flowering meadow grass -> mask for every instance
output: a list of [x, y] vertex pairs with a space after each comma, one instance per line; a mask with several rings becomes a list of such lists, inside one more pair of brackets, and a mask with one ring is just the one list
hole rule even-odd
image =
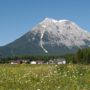
[[27, 64], [29, 65], [24, 64], [18, 65], [12, 65], [7, 64], [3, 65], [0, 65], [0, 90], [90, 90], [90, 65], [72, 65], [74, 64], [66, 65], [31, 65]]

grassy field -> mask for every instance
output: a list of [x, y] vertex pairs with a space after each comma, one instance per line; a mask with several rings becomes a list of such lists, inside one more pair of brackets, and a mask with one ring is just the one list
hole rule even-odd
[[24, 65], [26, 64], [18, 65], [12, 65], [6, 64], [4, 65], [0, 65], [0, 90], [90, 90], [90, 66], [88, 65], [71, 65], [73, 64], [69, 65]]

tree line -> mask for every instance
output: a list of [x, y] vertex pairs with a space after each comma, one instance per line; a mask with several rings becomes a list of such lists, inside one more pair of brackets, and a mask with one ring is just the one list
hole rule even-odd
[[68, 63], [81, 64], [90, 64], [90, 48], [86, 48], [82, 49], [79, 49], [76, 54], [70, 54], [66, 55], [67, 61]]
[[0, 56], [0, 63], [9, 63], [13, 60], [21, 60], [19, 59], [24, 60], [35, 60], [33, 61], [40, 60], [44, 60], [42, 61], [46, 62], [51, 59], [53, 60], [59, 58], [65, 58], [67, 63], [80, 64], [90, 64], [90, 48], [86, 48], [84, 49], [80, 49], [74, 54], [69, 54], [61, 56], [62, 55], [56, 55], [58, 56], [54, 55], [44, 55], [46, 56], [42, 55], [41, 56], [37, 56], [33, 55], [35, 56], [31, 55], [19, 55], [15, 56], [3, 57]]
[[63, 56], [59, 55], [61, 56], [57, 55], [58, 56], [54, 55], [56, 56], [52, 55], [16, 55], [18, 56], [13, 56], [3, 57], [0, 59], [0, 63], [9, 63], [13, 60], [27, 60], [31, 61], [44, 60], [42, 61], [47, 62], [49, 60], [54, 60], [55, 59], [65, 57]]

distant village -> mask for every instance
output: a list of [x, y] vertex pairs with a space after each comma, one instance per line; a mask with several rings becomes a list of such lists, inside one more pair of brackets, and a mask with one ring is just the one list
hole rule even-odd
[[10, 64], [24, 64], [22, 63], [29, 64], [66, 64], [66, 59], [64, 58], [59, 58], [57, 59], [52, 59], [54, 60], [51, 59], [45, 62], [46, 61], [40, 60], [35, 61], [33, 60], [28, 60], [30, 59], [26, 60], [20, 60], [22, 59], [16, 60], [11, 60]]
[[65, 57], [57, 56], [36, 56], [24, 55], [26, 56], [22, 55], [20, 56], [16, 56], [12, 57], [14, 56], [6, 57], [6, 58], [1, 55], [0, 56], [0, 63], [3, 64], [7, 63], [12, 64], [66, 64], [67, 62], [66, 63], [66, 58]]

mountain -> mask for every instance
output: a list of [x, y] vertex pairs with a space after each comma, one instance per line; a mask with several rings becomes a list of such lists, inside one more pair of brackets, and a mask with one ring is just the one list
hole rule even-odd
[[76, 24], [73, 22], [69, 20], [57, 20], [59, 21], [49, 18], [45, 18], [43, 21], [38, 24], [31, 30], [24, 35], [22, 37], [7, 45], [2, 47], [0, 47], [0, 54], [7, 56], [10, 55], [28, 54], [34, 55], [51, 54], [49, 55], [54, 54], [52, 55], [71, 53], [75, 53], [79, 48], [83, 48], [90, 47], [90, 33], [85, 30], [81, 28]]

